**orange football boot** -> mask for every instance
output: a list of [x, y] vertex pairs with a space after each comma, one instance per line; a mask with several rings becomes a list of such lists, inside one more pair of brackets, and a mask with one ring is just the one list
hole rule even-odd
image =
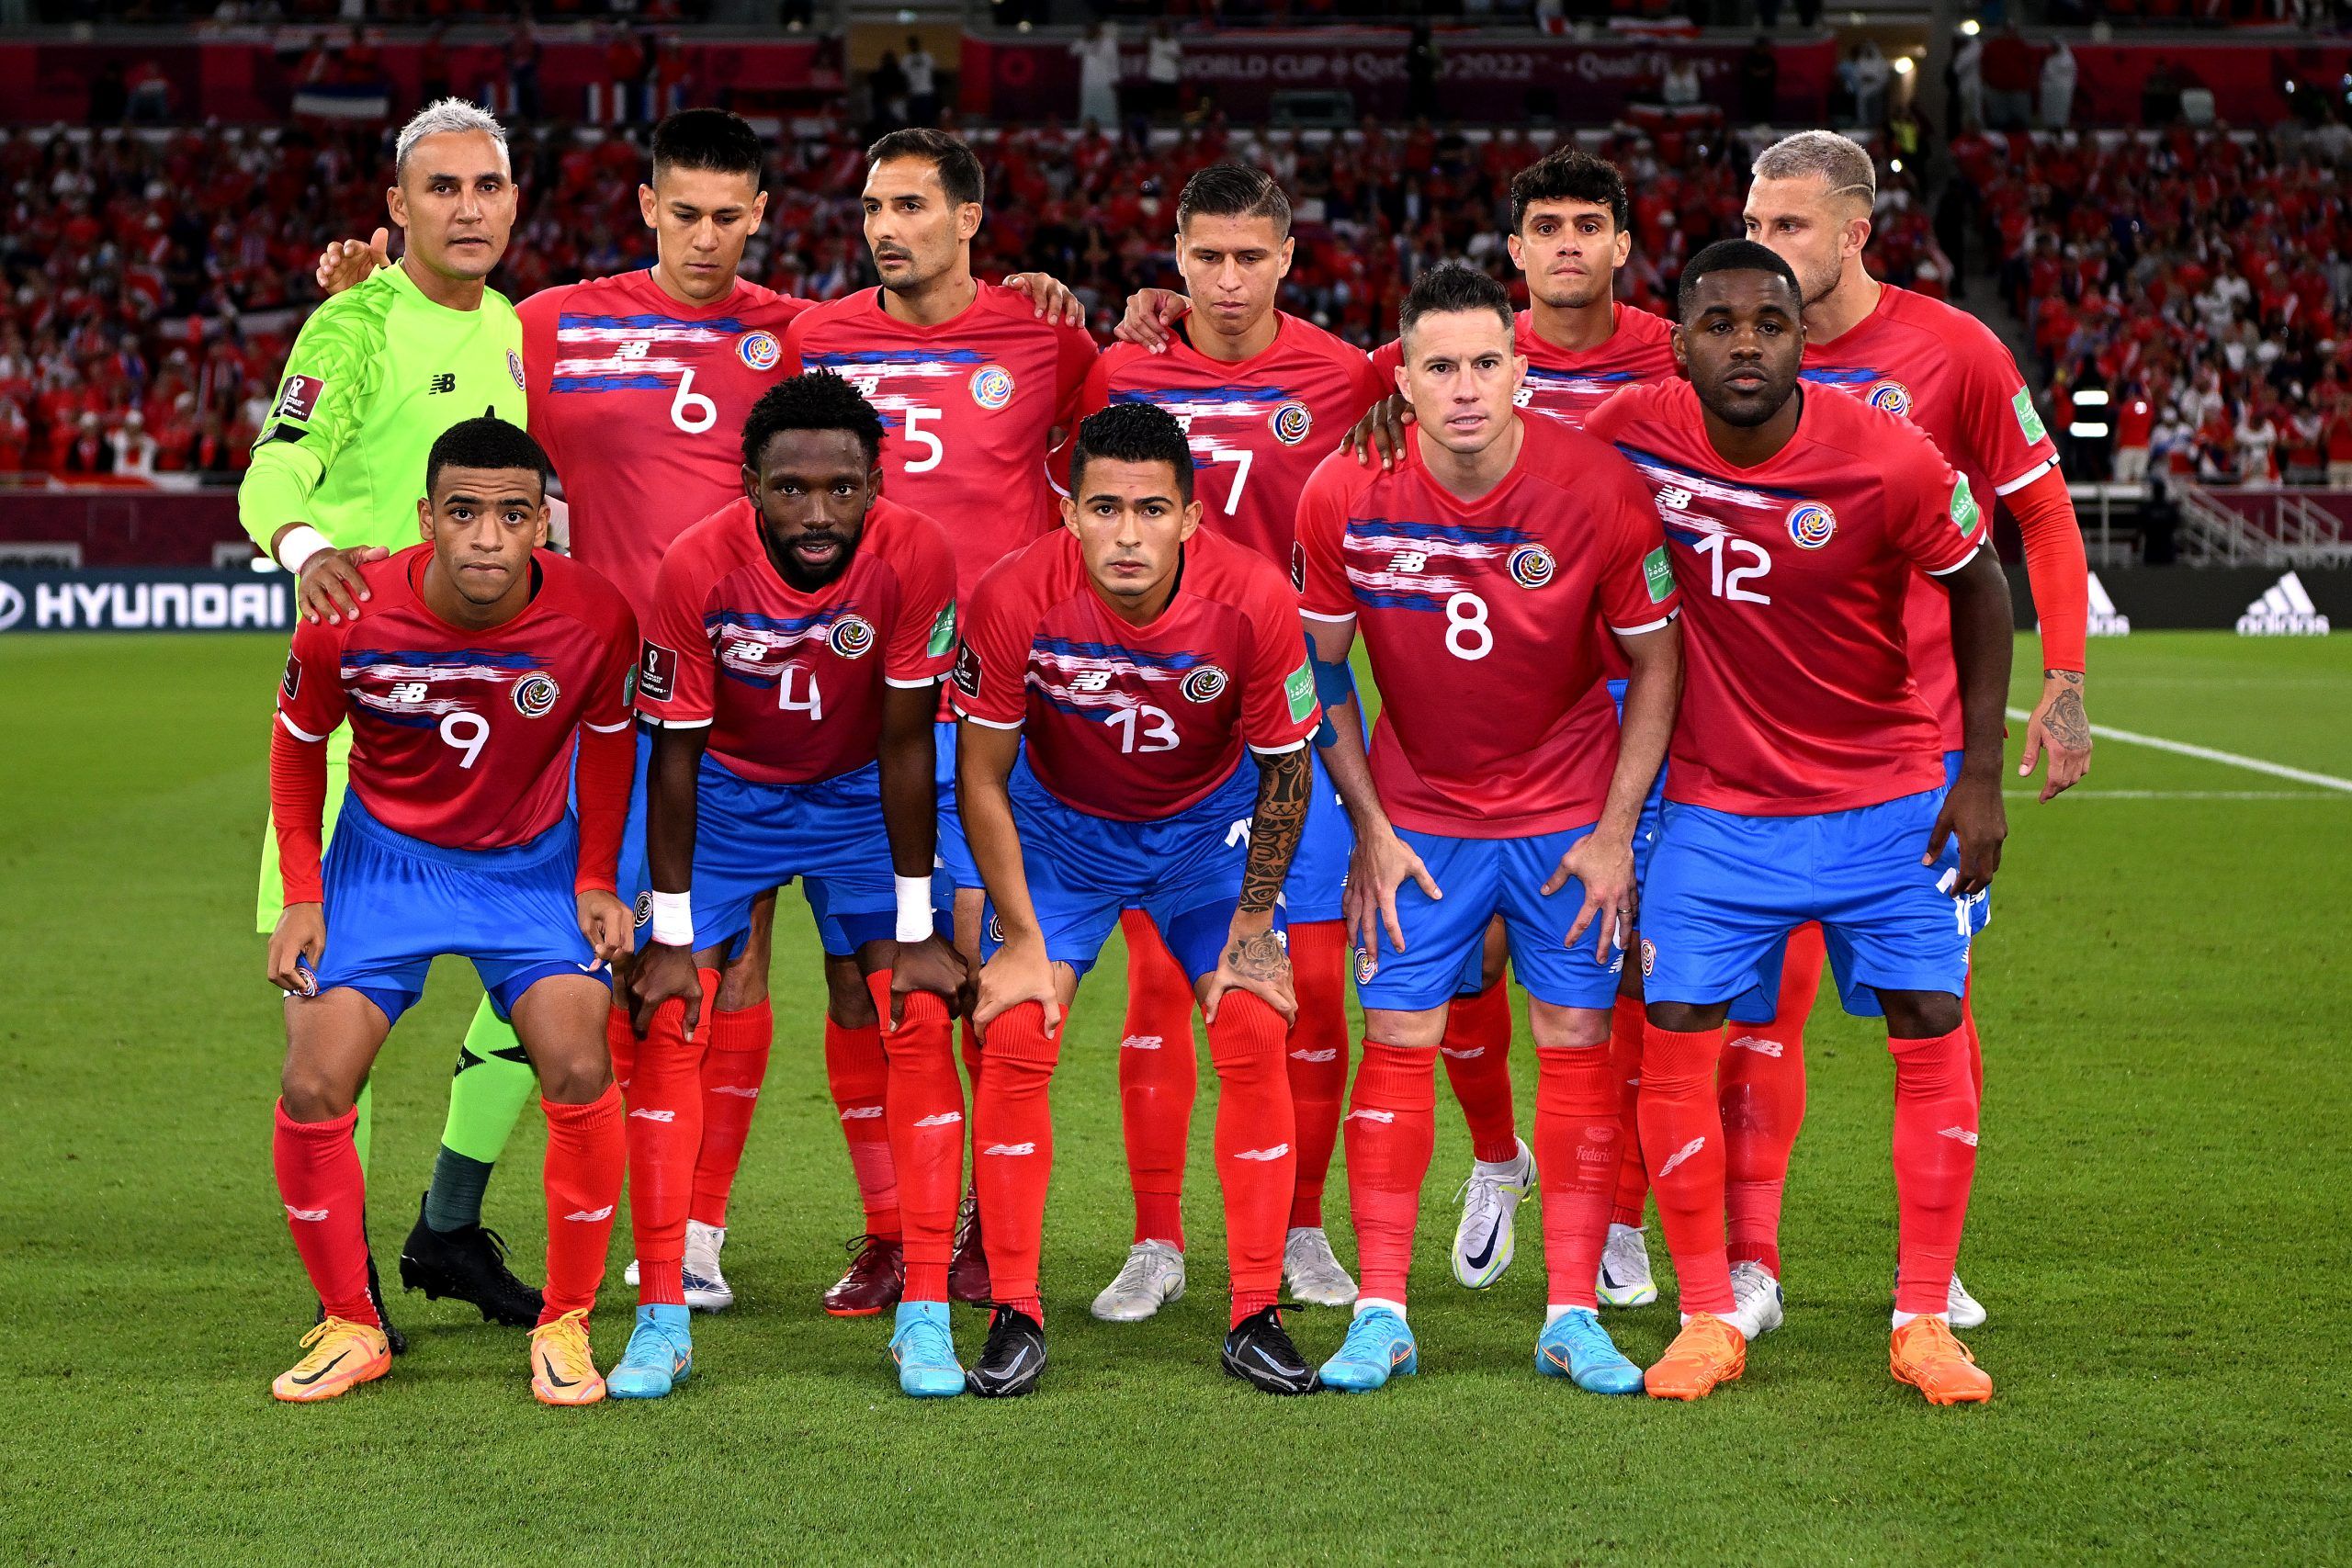
[[1940, 1316], [1922, 1315], [1893, 1331], [1889, 1366], [1895, 1380], [1917, 1387], [1932, 1405], [1989, 1402], [1993, 1391], [1992, 1379], [1975, 1364], [1973, 1355], [1953, 1334], [1947, 1321]]
[[1704, 1397], [1720, 1383], [1738, 1379], [1744, 1371], [1747, 1340], [1736, 1326], [1721, 1316], [1704, 1313], [1693, 1314], [1660, 1359], [1645, 1373], [1645, 1389], [1653, 1397], [1692, 1400]]
[[530, 1336], [533, 1393], [541, 1404], [560, 1406], [585, 1405], [602, 1401], [606, 1395], [606, 1382], [594, 1365], [588, 1339], [586, 1309], [574, 1309], [533, 1330]]
[[391, 1355], [384, 1329], [336, 1317], [327, 1317], [309, 1331], [300, 1343], [309, 1353], [273, 1382], [271, 1393], [277, 1400], [297, 1403], [317, 1402], [339, 1396], [359, 1383], [380, 1378], [390, 1370]]

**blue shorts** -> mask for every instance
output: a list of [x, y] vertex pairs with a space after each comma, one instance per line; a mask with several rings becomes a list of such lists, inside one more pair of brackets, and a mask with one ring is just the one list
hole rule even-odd
[[445, 953], [470, 959], [502, 1019], [535, 982], [552, 975], [585, 976], [609, 984], [610, 967], [597, 959], [579, 927], [575, 892], [579, 843], [576, 819], [570, 815], [526, 843], [503, 849], [470, 851], [444, 848], [397, 831], [373, 818], [355, 793], [346, 795], [322, 868], [326, 944], [316, 976], [319, 991], [349, 987], [370, 998], [393, 1024], [420, 998], [432, 959]]
[[1919, 861], [1946, 791], [1940, 787], [1844, 812], [1779, 818], [1744, 816], [1668, 802], [1639, 922], [1646, 998], [1702, 1005], [1730, 998], [1777, 969], [1789, 931], [1807, 921], [1820, 921], [1845, 1010], [1856, 1016], [1878, 1016], [1880, 989], [1962, 992], [1976, 900], [1956, 898], [1947, 890], [1957, 874], [1956, 842], [1932, 865]]
[[1352, 827], [1324, 763], [1319, 748], [1310, 747], [1312, 777], [1309, 805], [1299, 844], [1283, 886], [1283, 905], [1286, 918], [1292, 924], [1340, 919], [1344, 890], [1353, 847]]
[[957, 724], [945, 720], [935, 725], [935, 785], [937, 818], [933, 903], [937, 908], [952, 908], [952, 895], [958, 889], [981, 889], [983, 884], [964, 832], [958, 807], [957, 782]]
[[878, 762], [820, 782], [777, 785], [747, 781], [706, 752], [697, 777], [695, 850], [692, 884], [695, 949], [719, 948], [731, 957], [749, 932], [752, 905], [767, 892], [797, 878], [802, 885], [828, 953], [851, 954], [866, 942], [894, 936], [896, 902], [891, 857], [882, 816]]
[[[616, 893], [623, 902], [632, 908], [639, 947], [644, 946], [651, 915], [650, 866], [648, 863], [646, 830], [649, 797], [649, 773], [653, 746], [652, 730], [640, 724], [637, 728], [634, 769], [627, 817], [616, 864]], [[572, 804], [576, 814], [577, 803], [575, 770]]]
[[1377, 953], [1356, 953], [1357, 990], [1363, 1008], [1415, 1012], [1440, 1006], [1461, 992], [1465, 978], [1475, 990], [1485, 933], [1496, 915], [1503, 917], [1513, 972], [1528, 994], [1553, 1006], [1607, 1010], [1616, 996], [1623, 953], [1613, 952], [1606, 962], [1594, 957], [1595, 934], [1588, 929], [1571, 950], [1565, 937], [1585, 900], [1581, 884], [1573, 879], [1547, 898], [1538, 891], [1570, 849], [1594, 829], [1589, 827], [1508, 840], [1453, 838], [1399, 829], [1398, 835], [1421, 858], [1444, 897], [1433, 901], [1409, 880], [1398, 887], [1395, 905], [1406, 948], [1398, 953], [1383, 933]]
[[[1082, 976], [1092, 965], [1124, 909], [1139, 908], [1151, 918], [1174, 957], [1194, 981], [1216, 971], [1242, 888], [1249, 842], [1246, 826], [1256, 801], [1258, 771], [1246, 761], [1211, 794], [1175, 818], [1148, 822], [1126, 822], [1080, 812], [1054, 796], [1036, 780], [1023, 760], [1008, 781], [1028, 886], [1050, 961], [1068, 964]], [[982, 956], [991, 956], [1002, 942], [993, 903], [983, 925]], [[1287, 925], [1283, 908], [1273, 912], [1278, 931]]]

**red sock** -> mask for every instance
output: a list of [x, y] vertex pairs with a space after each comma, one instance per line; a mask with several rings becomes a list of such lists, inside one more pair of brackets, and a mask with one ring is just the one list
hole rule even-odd
[[1977, 1107], [1964, 1027], [1933, 1039], [1889, 1039], [1895, 1067], [1893, 1159], [1899, 1213], [1897, 1311], [1922, 1314], [1945, 1313], [1977, 1156]]
[[609, 1010], [606, 1029], [607, 1046], [616, 1084], [626, 1096], [628, 1091], [639, 1044], [631, 1023], [629, 1011], [619, 1004]]
[[1453, 998], [1441, 1050], [1447, 1078], [1461, 1105], [1472, 1139], [1474, 1158], [1491, 1163], [1508, 1163], [1516, 1158], [1518, 1147], [1508, 1056], [1513, 1025], [1506, 985], [1501, 979], [1476, 995]]
[[1973, 967], [1964, 979], [1962, 997], [1962, 1026], [1966, 1035], [1973, 1082], [1980, 1110], [1984, 1100], [1984, 1070], [1981, 1040], [1973, 1010]]
[[1548, 1304], [1599, 1309], [1595, 1285], [1622, 1155], [1622, 1099], [1608, 1047], [1539, 1047], [1534, 1151], [1540, 1177]]
[[718, 971], [702, 970], [705, 1015], [691, 1042], [683, 1036], [684, 1006], [673, 1000], [656, 1010], [645, 1039], [638, 1043], [625, 1122], [632, 1235], [640, 1271], [639, 1304], [684, 1304], [681, 1273], [684, 1226], [691, 1204], [695, 1164], [701, 1142], [701, 1061], [707, 1045], [707, 1004], [718, 989]]
[[[905, 1269], [902, 1300], [944, 1303], [958, 1205], [962, 1190], [966, 1105], [947, 1011], [939, 998], [918, 992], [907, 998], [899, 1027], [883, 1035], [889, 1072], [885, 1121], [899, 1183]], [[868, 979], [887, 1017], [889, 975], [882, 972]]]
[[772, 1049], [774, 1024], [771, 1002], [764, 998], [748, 1009], [710, 1012], [710, 1039], [702, 1065], [703, 1131], [696, 1161], [690, 1216], [695, 1223], [724, 1228], [732, 1183], [738, 1173]]
[[1638, 1108], [1641, 1141], [1662, 1228], [1675, 1266], [1683, 1313], [1729, 1315], [1734, 1306], [1724, 1238], [1723, 1131], [1715, 1079], [1723, 1042], [1722, 1029], [1676, 1033], [1652, 1025], [1646, 1028]]
[[1059, 1040], [1046, 1035], [1042, 1006], [1029, 1001], [991, 1021], [985, 1038], [986, 1067], [974, 1104], [975, 1179], [990, 1279], [999, 1303], [1043, 1322], [1038, 1280], [1043, 1220], [1053, 1155], [1049, 1084], [1059, 1055]]
[[1640, 1083], [1640, 1065], [1645, 1025], [1644, 1000], [1621, 995], [1613, 1000], [1611, 1050], [1611, 1068], [1619, 1092], [1623, 1146], [1618, 1167], [1617, 1185], [1611, 1223], [1642, 1228], [1648, 1194], [1648, 1181], [1638, 1134], [1637, 1099]]
[[850, 1163], [860, 1195], [866, 1233], [888, 1239], [899, 1239], [901, 1234], [898, 1184], [884, 1116], [888, 1071], [878, 1022], [853, 1029], [827, 1017], [822, 1033], [828, 1086], [847, 1145]]
[[1760, 1026], [1732, 1022], [1727, 1029], [1728, 1047], [1721, 1064], [1719, 1096], [1724, 1124], [1730, 1261], [1758, 1261], [1778, 1278], [1782, 1271], [1778, 1239], [1786, 1177], [1792, 1147], [1803, 1123], [1806, 1094], [1803, 1043], [1826, 960], [1821, 927], [1809, 923], [1791, 932], [1774, 1019]]
[[1358, 1243], [1360, 1294], [1401, 1303], [1405, 1302], [1422, 1184], [1431, 1158], [1434, 1137], [1434, 1077], [1429, 1051], [1364, 1040], [1349, 1112], [1343, 1122], [1351, 1204]]
[[273, 1155], [278, 1190], [292, 1236], [311, 1281], [328, 1315], [367, 1325], [381, 1324], [368, 1291], [368, 1240], [365, 1224], [365, 1177], [353, 1139], [356, 1109], [331, 1121], [305, 1123], [290, 1120], [280, 1100], [276, 1108]]
[[959, 1043], [961, 1058], [969, 1088], [976, 1096], [985, 1058], [980, 1038], [970, 1019], [967, 1015], [960, 1021]]
[[1120, 917], [1128, 952], [1128, 998], [1118, 1065], [1123, 1131], [1135, 1206], [1135, 1241], [1156, 1239], [1184, 1248], [1181, 1209], [1187, 1145], [1197, 1087], [1197, 1058], [1193, 1029], [1193, 988], [1148, 914], [1129, 909]]
[[1323, 1224], [1322, 1200], [1339, 1133], [1349, 1072], [1349, 1031], [1345, 1002], [1349, 946], [1343, 921], [1327, 920], [1290, 925], [1288, 938], [1297, 1006], [1297, 1022], [1291, 1028], [1286, 1059], [1295, 1132], [1296, 1176], [1289, 1220], [1290, 1228], [1318, 1228]]
[[615, 1084], [588, 1104], [561, 1104], [541, 1100], [548, 1129], [542, 1172], [548, 1215], [547, 1272], [540, 1325], [549, 1324], [569, 1311], [593, 1308], [604, 1274], [628, 1152], [621, 1092]]
[[1289, 1032], [1281, 1016], [1254, 994], [1228, 991], [1220, 998], [1216, 1019], [1208, 1028], [1211, 1056], [1220, 1083], [1215, 1133], [1215, 1160], [1224, 1198], [1231, 1295], [1232, 1325], [1276, 1303], [1280, 1296], [1283, 1249], [1295, 1182], [1296, 1159], [1294, 1116], [1284, 1055]]

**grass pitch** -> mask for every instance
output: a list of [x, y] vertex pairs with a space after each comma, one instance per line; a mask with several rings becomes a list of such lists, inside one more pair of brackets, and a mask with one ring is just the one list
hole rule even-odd
[[[665, 1403], [550, 1412], [528, 1397], [522, 1337], [451, 1303], [394, 1298], [413, 1348], [390, 1380], [319, 1408], [280, 1408], [266, 1394], [312, 1310], [271, 1188], [268, 1109], [283, 1043], [251, 919], [268, 714], [283, 645], [263, 637], [54, 637], [0, 641], [0, 934], [15, 956], [0, 1015], [0, 1554], [32, 1562], [764, 1561], [1802, 1562], [2343, 1560], [2352, 1512], [2352, 1408], [2335, 1338], [2346, 1292], [2352, 795], [2109, 740], [2079, 795], [2043, 808], [2017, 797], [1996, 918], [1979, 948], [1990, 1101], [1963, 1272], [1994, 1315], [1971, 1339], [1998, 1385], [1989, 1408], [1932, 1411], [1885, 1373], [1894, 1209], [1886, 1160], [1891, 1072], [1874, 1030], [1823, 1007], [1811, 1033], [1811, 1118], [1789, 1184], [1789, 1326], [1753, 1348], [1747, 1379], [1694, 1408], [1583, 1395], [1531, 1370], [1544, 1289], [1532, 1208], [1510, 1274], [1481, 1297], [1455, 1287], [1443, 1263], [1467, 1142], [1443, 1093], [1413, 1299], [1424, 1370], [1376, 1397], [1272, 1401], [1217, 1373], [1223, 1276], [1204, 1093], [1194, 1128], [1192, 1294], [1144, 1326], [1099, 1325], [1084, 1311], [1129, 1238], [1114, 1077], [1121, 967], [1114, 953], [1080, 998], [1057, 1086], [1057, 1161], [1045, 1258], [1055, 1367], [1038, 1395], [1012, 1404], [902, 1400], [883, 1360], [883, 1322], [828, 1320], [815, 1304], [859, 1218], [822, 1077], [812, 933], [791, 896], [777, 948], [778, 1049], [737, 1195], [728, 1266], [743, 1304], [697, 1325], [698, 1373]], [[2100, 723], [2352, 777], [2352, 639], [2265, 642], [2180, 633], [2095, 645], [2090, 703]], [[449, 964], [388, 1046], [376, 1080], [376, 1247], [389, 1260], [428, 1173], [455, 1045], [477, 995], [469, 970]], [[526, 1120], [490, 1194], [489, 1215], [537, 1278], [539, 1131]], [[1668, 1303], [1608, 1319], [1622, 1346], [1646, 1362], [1673, 1332]], [[595, 1333], [607, 1363], [626, 1336], [625, 1225]], [[1337, 1345], [1340, 1314], [1307, 1310], [1293, 1325], [1310, 1355]], [[1331, 1220], [1343, 1259], [1354, 1256], [1336, 1171]], [[1520, 1116], [1532, 1113], [1532, 1057], [1521, 1038]], [[977, 1349], [982, 1319], [958, 1311], [959, 1346]]]

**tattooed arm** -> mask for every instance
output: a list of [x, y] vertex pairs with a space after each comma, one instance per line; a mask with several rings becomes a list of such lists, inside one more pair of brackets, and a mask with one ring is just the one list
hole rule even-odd
[[1261, 773], [1240, 895], [1216, 971], [1201, 982], [1201, 1000], [1205, 1017], [1213, 1023], [1221, 994], [1240, 988], [1256, 994], [1290, 1022], [1296, 1015], [1287, 949], [1272, 927], [1275, 904], [1301, 837], [1310, 798], [1312, 775], [1307, 750], [1302, 745], [1276, 753], [1254, 753]]
[[2088, 772], [2094, 740], [2084, 704], [2085, 674], [2080, 671], [2048, 668], [2042, 697], [2028, 722], [2026, 743], [2018, 770], [2019, 777], [2030, 776], [2041, 754], [2048, 752], [2048, 775], [2040, 797], [2045, 803], [2081, 780]]

